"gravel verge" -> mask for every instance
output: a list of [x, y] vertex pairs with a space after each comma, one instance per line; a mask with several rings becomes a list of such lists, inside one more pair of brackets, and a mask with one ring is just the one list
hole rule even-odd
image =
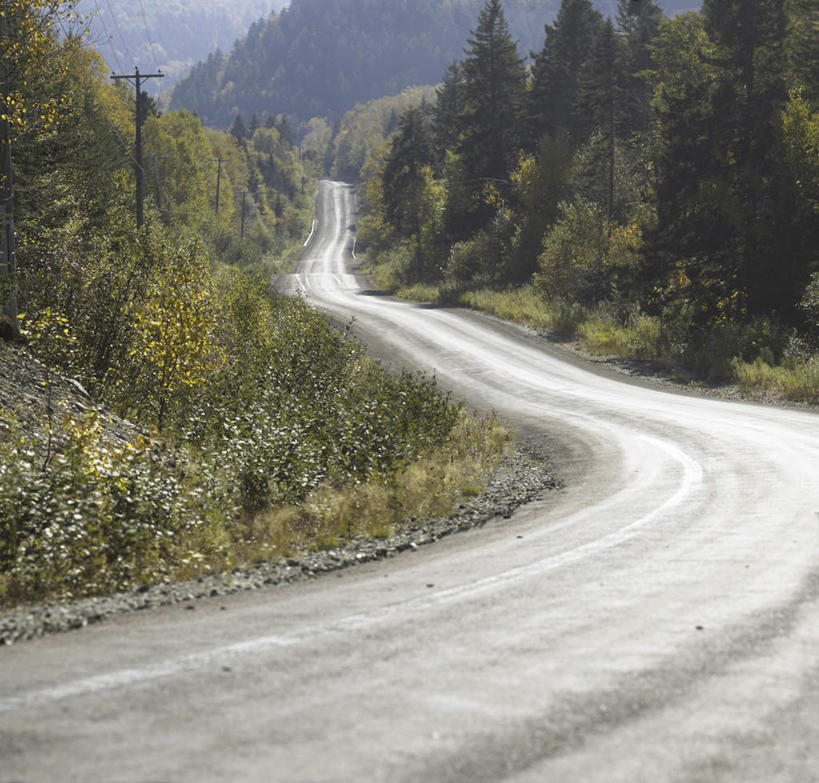
[[312, 579], [325, 573], [367, 562], [392, 557], [403, 551], [416, 549], [456, 532], [479, 527], [494, 519], [510, 517], [515, 509], [558, 487], [545, 458], [534, 446], [526, 445], [504, 459], [493, 477], [481, 493], [465, 502], [450, 516], [416, 521], [388, 538], [373, 539], [360, 537], [332, 549], [301, 553], [297, 556], [227, 573], [210, 575], [183, 582], [168, 582], [111, 595], [71, 602], [59, 602], [0, 611], [0, 645], [8, 645], [50, 634], [78, 629], [121, 613], [195, 601], [200, 598], [221, 596], [242, 591]]

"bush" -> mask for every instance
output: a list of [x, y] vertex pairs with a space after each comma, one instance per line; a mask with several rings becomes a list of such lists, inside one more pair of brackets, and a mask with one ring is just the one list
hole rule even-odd
[[[302, 301], [275, 296], [265, 283], [237, 270], [211, 270], [192, 246], [177, 248], [161, 243], [148, 248], [150, 262], [140, 280], [121, 287], [113, 320], [119, 325], [108, 346], [109, 354], [122, 356], [121, 364], [108, 363], [102, 378], [94, 376], [94, 362], [82, 360], [95, 351], [102, 324], [79, 323], [75, 332], [66, 316], [44, 304], [33, 322], [38, 350], [54, 366], [83, 372], [120, 412], [132, 414], [144, 427], [162, 428], [163, 446], [140, 440], [126, 447], [113, 446], [102, 437], [98, 416], [52, 426], [53, 437], [45, 447], [16, 433], [0, 446], [0, 585], [6, 602], [56, 595], [77, 595], [115, 589], [162, 575], [195, 573], [197, 568], [225, 566], [253, 547], [254, 519], [274, 508], [295, 507], [303, 520], [310, 498], [323, 492], [343, 497], [367, 485], [389, 485], [418, 460], [441, 450], [462, 415], [429, 377], [412, 373], [392, 374], [365, 357], [362, 347], [331, 327]], [[112, 300], [110, 291], [86, 295], [97, 307]]]
[[163, 458], [155, 444], [145, 438], [117, 447], [103, 440], [100, 416], [94, 412], [78, 419], [65, 416], [52, 432], [57, 447], [23, 436], [9, 415], [0, 416], [4, 436], [0, 448], [0, 600], [6, 602], [50, 596], [74, 596], [120, 589], [177, 568], [182, 552], [192, 547], [201, 550], [201, 540], [210, 520], [222, 511], [214, 479], [191, 486], [181, 465]]

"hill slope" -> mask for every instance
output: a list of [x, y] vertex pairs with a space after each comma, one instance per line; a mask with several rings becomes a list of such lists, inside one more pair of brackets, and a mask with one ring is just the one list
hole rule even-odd
[[[407, 86], [439, 83], [447, 64], [460, 57], [470, 30], [474, 27], [484, 0], [293, 0], [288, 10], [254, 24], [245, 38], [237, 41], [229, 55], [214, 53], [198, 65], [174, 90], [170, 107], [195, 110], [207, 125], [228, 126], [237, 110], [245, 114], [287, 113], [305, 119], [315, 116], [339, 116], [356, 103], [399, 93]], [[505, 14], [522, 56], [542, 47], [545, 24], [553, 21], [561, 0], [505, 0]], [[668, 0], [662, 4], [669, 13], [696, 5], [695, 0]], [[613, 13], [616, 2], [604, 0], [598, 4], [606, 12]]]
[[109, 68], [130, 71], [137, 64], [144, 73], [159, 67], [167, 75], [163, 82], [146, 82], [146, 89], [153, 92], [166, 90], [182, 77], [193, 65], [214, 50], [230, 48], [234, 41], [244, 35], [253, 22], [283, 8], [289, 0], [142, 0], [138, 3], [121, 0], [79, 0], [77, 10], [88, 22], [90, 29], [89, 43], [101, 53]]

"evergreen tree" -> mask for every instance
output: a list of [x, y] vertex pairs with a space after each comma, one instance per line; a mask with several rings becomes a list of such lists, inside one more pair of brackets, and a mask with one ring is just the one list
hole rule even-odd
[[726, 199], [726, 242], [734, 256], [739, 290], [746, 294], [749, 313], [755, 315], [776, 311], [788, 316], [806, 282], [804, 250], [798, 248], [801, 231], [792, 222], [797, 195], [784, 164], [781, 140], [781, 117], [787, 98], [785, 79], [785, 52], [786, 18], [783, 0], [705, 0], [702, 11], [706, 31], [715, 46], [715, 87], [711, 95], [711, 114], [715, 129], [712, 165], [718, 178], [728, 189]]
[[419, 216], [413, 208], [415, 193], [423, 181], [422, 169], [431, 163], [433, 156], [431, 141], [420, 111], [411, 107], [399, 119], [397, 132], [393, 137], [389, 153], [386, 159], [383, 175], [383, 196], [386, 216], [390, 223], [400, 232], [411, 234], [417, 234]]
[[625, 75], [621, 42], [615, 33], [613, 25], [609, 18], [600, 30], [591, 52], [582, 69], [578, 82], [578, 95], [577, 99], [578, 115], [583, 118], [584, 125], [582, 133], [585, 138], [596, 132], [593, 151], [598, 171], [605, 172], [607, 197], [605, 202], [606, 214], [610, 221], [613, 216], [615, 154], [617, 138], [622, 127], [625, 114]]
[[436, 147], [440, 154], [440, 163], [443, 164], [445, 150], [455, 150], [458, 145], [461, 119], [464, 109], [464, 80], [463, 71], [460, 63], [456, 61], [448, 66], [441, 84], [437, 91], [437, 98], [433, 118], [433, 130], [436, 143]]
[[798, 186], [798, 173], [790, 169], [783, 139], [783, 111], [786, 103], [784, 45], [786, 24], [782, 0], [705, 0], [702, 15], [678, 17], [664, 27], [657, 50], [658, 86], [655, 100], [659, 123], [659, 147], [656, 161], [657, 229], [650, 237], [651, 276], [658, 277], [662, 268], [679, 289], [670, 295], [683, 305], [691, 325], [772, 315], [789, 322], [798, 319], [796, 305], [817, 258], [817, 218]]
[[422, 263], [422, 229], [424, 220], [428, 217], [425, 199], [430, 172], [430, 165], [434, 156], [430, 136], [420, 110], [411, 107], [399, 118], [397, 131], [393, 137], [391, 147], [385, 162], [382, 178], [384, 212], [389, 223], [401, 234], [415, 238], [415, 255], [411, 277], [421, 279]]
[[652, 304], [653, 297], [658, 296], [657, 307], [672, 307], [676, 298], [686, 321], [706, 323], [716, 317], [717, 301], [730, 299], [731, 281], [723, 279], [713, 257], [713, 247], [724, 242], [718, 236], [721, 221], [713, 203], [720, 189], [709, 173], [713, 130], [708, 98], [713, 76], [709, 63], [714, 53], [699, 14], [689, 13], [675, 17], [663, 25], [654, 54], [655, 108], [658, 132], [654, 162], [657, 224], [647, 235], [648, 251], [641, 278], [644, 304]]
[[472, 209], [465, 216], [461, 228], [465, 236], [485, 223], [492, 214], [492, 207], [484, 202], [483, 192], [486, 185], [503, 185], [516, 164], [520, 146], [520, 123], [525, 92], [526, 74], [522, 59], [518, 55], [516, 43], [512, 40], [499, 0], [489, 0], [479, 15], [478, 23], [469, 40], [463, 63], [463, 108], [460, 118], [460, 132], [457, 149], [462, 162], [465, 182], [472, 191]]
[[544, 46], [539, 53], [533, 53], [532, 81], [527, 103], [527, 146], [532, 149], [543, 135], [564, 139], [575, 147], [583, 141], [585, 122], [577, 104], [578, 88], [582, 68], [591, 51], [603, 22], [601, 14], [593, 8], [591, 0], [563, 0], [554, 24], [546, 25]]
[[662, 9], [651, 0], [618, 0], [616, 18], [618, 31], [623, 41], [623, 67], [626, 75], [624, 115], [627, 119], [627, 129], [631, 132], [645, 132], [648, 128], [650, 120], [650, 85], [646, 74], [652, 68], [651, 45], [656, 39], [663, 16]]
[[240, 112], [237, 112], [235, 116], [234, 121], [229, 131], [240, 144], [248, 139], [248, 131]]
[[519, 124], [525, 91], [526, 75], [522, 59], [518, 56], [517, 45], [512, 39], [504, 16], [500, 0], [489, 0], [479, 15], [478, 24], [468, 41], [463, 64], [464, 82], [464, 107], [462, 117], [463, 137], [459, 148], [469, 175], [476, 179], [486, 178], [505, 179], [516, 163], [519, 146]]

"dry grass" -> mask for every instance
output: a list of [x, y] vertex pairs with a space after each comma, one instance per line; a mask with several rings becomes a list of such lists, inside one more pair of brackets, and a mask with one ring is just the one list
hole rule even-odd
[[440, 300], [440, 289], [438, 286], [422, 283], [418, 283], [412, 286], [398, 289], [396, 293], [397, 298], [403, 300], [424, 303], [438, 303]]
[[766, 391], [782, 397], [787, 400], [819, 403], [819, 358], [814, 357], [808, 360], [796, 361], [774, 367], [759, 357], [753, 364], [735, 360], [732, 364], [733, 376], [736, 383], [745, 391]]
[[668, 342], [659, 318], [638, 314], [630, 317], [627, 323], [623, 325], [607, 308], [601, 307], [578, 325], [577, 334], [580, 345], [589, 353], [596, 356], [617, 356], [627, 358], [652, 359], [662, 359], [668, 352]]
[[532, 285], [527, 285], [517, 288], [498, 291], [490, 289], [482, 289], [461, 294], [459, 303], [477, 310], [529, 327], [538, 331], [547, 331], [560, 336], [571, 336], [586, 314], [585, 309], [578, 305], [545, 301], [536, 291]]
[[448, 515], [459, 501], [479, 493], [511, 445], [510, 436], [494, 418], [481, 418], [463, 413], [445, 447], [414, 462], [397, 473], [389, 483], [367, 483], [341, 490], [323, 486], [311, 494], [302, 505], [269, 510], [251, 520], [244, 542], [237, 550], [245, 564], [269, 560], [302, 550], [332, 547], [342, 541], [358, 536], [376, 538], [389, 536], [413, 520]]

